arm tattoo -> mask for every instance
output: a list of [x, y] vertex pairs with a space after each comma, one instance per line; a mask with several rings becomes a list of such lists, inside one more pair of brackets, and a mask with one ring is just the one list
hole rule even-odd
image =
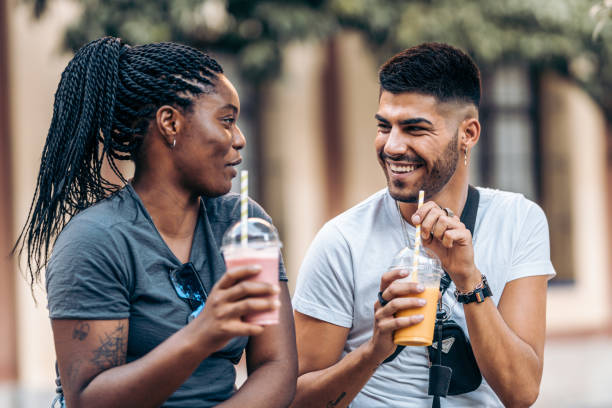
[[77, 339], [80, 341], [82, 341], [86, 339], [89, 333], [90, 328], [88, 323], [84, 322], [78, 322], [75, 326], [72, 336], [73, 339]]
[[100, 337], [101, 346], [98, 349], [94, 350], [91, 362], [95, 364], [99, 369], [104, 370], [124, 364], [126, 359], [127, 346], [127, 342], [124, 335], [125, 329], [124, 324], [119, 324], [117, 328], [111, 333], [106, 333]]
[[342, 392], [339, 396], [335, 401], [329, 401], [326, 406], [326, 408], [332, 408], [338, 405], [339, 402], [346, 396], [346, 392]]

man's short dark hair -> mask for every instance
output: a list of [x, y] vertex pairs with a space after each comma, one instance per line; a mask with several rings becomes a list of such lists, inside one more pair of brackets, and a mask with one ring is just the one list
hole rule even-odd
[[425, 43], [405, 50], [392, 57], [381, 66], [379, 73], [381, 92], [386, 91], [396, 94], [407, 92], [413, 92], [436, 97], [441, 102], [455, 101], [472, 103], [478, 108], [480, 101], [481, 85], [479, 69], [471, 58], [461, 50], [443, 43]]

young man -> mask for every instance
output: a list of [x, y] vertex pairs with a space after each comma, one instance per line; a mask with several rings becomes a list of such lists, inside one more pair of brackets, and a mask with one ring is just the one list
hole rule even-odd
[[[312, 244], [301, 268], [293, 301], [295, 312], [300, 377], [293, 407], [430, 407], [433, 397], [428, 396], [429, 360], [426, 347], [406, 347], [390, 362], [382, 363], [397, 349], [392, 340], [392, 331], [419, 323], [424, 317], [393, 318], [396, 311], [421, 306], [415, 296], [424, 289], [415, 284], [397, 281], [400, 273], [387, 271], [393, 256], [409, 242], [414, 242], [415, 225], [421, 224], [423, 244], [437, 255], [452, 281], [442, 300], [451, 310], [451, 316], [469, 337], [483, 380], [475, 391], [442, 399], [442, 406], [527, 406], [533, 404], [538, 395], [542, 371], [547, 280], [555, 274], [550, 258], [547, 222], [542, 210], [519, 194], [478, 188], [479, 200], [473, 236], [460, 220], [468, 195], [468, 171], [470, 152], [480, 137], [478, 110], [480, 98], [480, 73], [471, 58], [459, 50], [445, 44], [427, 43], [402, 51], [384, 64], [379, 72], [380, 88], [379, 109], [375, 116], [378, 123], [375, 147], [389, 186], [324, 225]], [[459, 303], [454, 293], [469, 294], [479, 287], [487, 297], [464, 296]], [[425, 190], [425, 204], [417, 210], [418, 190]]]

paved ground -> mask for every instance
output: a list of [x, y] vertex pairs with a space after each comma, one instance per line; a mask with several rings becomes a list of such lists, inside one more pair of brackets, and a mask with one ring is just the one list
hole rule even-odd
[[[548, 340], [545, 355], [545, 365], [540, 396], [534, 407], [539, 408], [612, 408], [612, 337], [599, 337], [580, 340]], [[0, 408], [47, 408], [52, 399], [54, 386], [51, 381], [47, 389], [28, 389], [7, 385], [0, 385]], [[243, 371], [239, 369], [238, 382], [243, 381], [244, 377]]]

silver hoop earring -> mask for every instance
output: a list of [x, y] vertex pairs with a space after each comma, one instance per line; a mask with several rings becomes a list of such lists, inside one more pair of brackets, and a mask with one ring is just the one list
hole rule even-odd
[[464, 165], [467, 166], [467, 159], [468, 149], [466, 146], [465, 150], [464, 161]]
[[171, 146], [172, 150], [176, 145], [176, 139], [175, 137]]

